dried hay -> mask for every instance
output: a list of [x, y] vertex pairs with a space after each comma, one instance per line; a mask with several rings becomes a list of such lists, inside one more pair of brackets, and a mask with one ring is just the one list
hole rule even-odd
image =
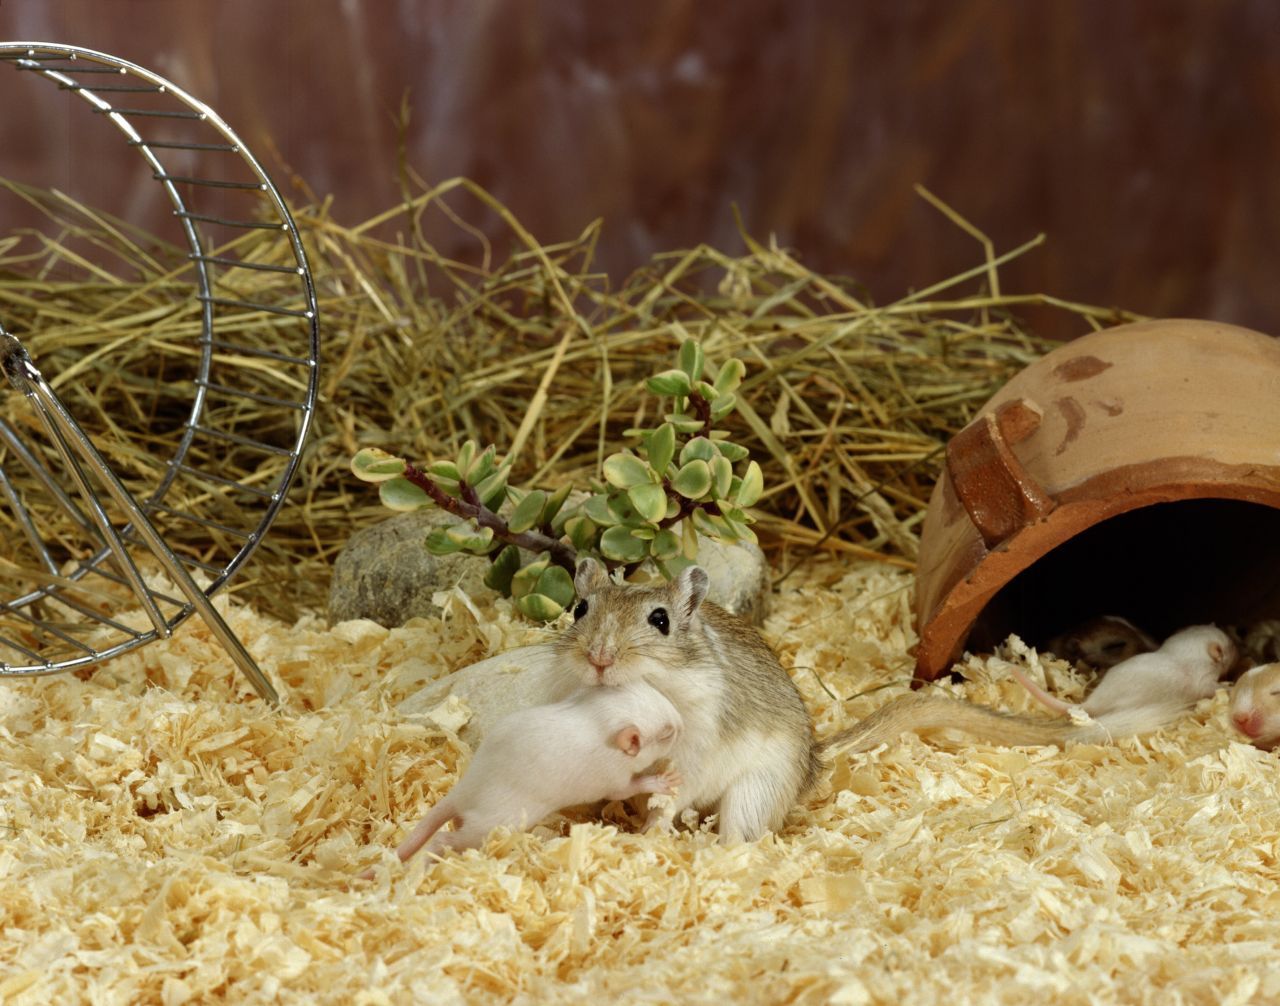
[[[747, 253], [734, 256], [706, 246], [659, 256], [616, 288], [592, 266], [599, 222], [570, 242], [542, 247], [494, 197], [464, 179], [429, 188], [409, 176], [404, 203], [357, 227], [340, 226], [320, 201], [295, 213], [315, 276], [322, 318], [323, 368], [315, 431], [295, 489], [254, 562], [231, 587], [289, 620], [322, 602], [329, 566], [353, 530], [385, 516], [373, 492], [350, 476], [347, 461], [359, 447], [376, 445], [419, 459], [453, 453], [465, 437], [494, 442], [518, 458], [512, 483], [553, 487], [594, 477], [604, 456], [628, 442], [624, 430], [653, 419], [638, 380], [664, 366], [681, 338], [698, 337], [714, 360], [737, 354], [749, 365], [739, 413], [729, 424], [766, 470], [760, 529], [775, 554], [800, 546], [800, 558], [815, 548], [912, 568], [923, 511], [944, 443], [1003, 382], [1050, 347], [1011, 312], [1039, 307], [1077, 316], [1082, 330], [1132, 319], [1126, 312], [1001, 291], [999, 267], [1040, 243], [1039, 238], [998, 256], [984, 235], [927, 193], [921, 192], [980, 243], [985, 258], [971, 270], [877, 307], [848, 281], [815, 274], [784, 248], [746, 238]], [[131, 485], [153, 489], [181, 431], [180, 415], [166, 425], [146, 410], [147, 390], [176, 385], [197, 349], [200, 304], [190, 299], [192, 272], [184, 251], [57, 193], [4, 184], [47, 217], [52, 233], [21, 231], [0, 242], [0, 322], [22, 338]], [[228, 479], [265, 484], [282, 462], [231, 446], [202, 461]], [[252, 348], [273, 348], [282, 319], [250, 312], [219, 323], [218, 335]], [[292, 262], [279, 231], [249, 231], [221, 252], [269, 266]], [[231, 427], [287, 445], [291, 415], [243, 401]], [[268, 304], [293, 288], [293, 281], [268, 271], [238, 276], [236, 296]], [[472, 262], [447, 261], [425, 235], [443, 222], [476, 237]], [[181, 502], [196, 516], [226, 521], [226, 502], [214, 494]], [[209, 531], [195, 525], [174, 531], [171, 543], [201, 555]], [[20, 425], [33, 423], [18, 396], [0, 394], [0, 417]], [[267, 391], [295, 378], [271, 373], [271, 359], [254, 359]], [[496, 251], [476, 226], [493, 224], [505, 237]], [[1, 507], [0, 533], [18, 534]], [[40, 516], [51, 525], [64, 518], [56, 509]]]
[[[393, 707], [421, 684], [462, 664], [537, 638], [542, 631], [512, 617], [508, 602], [491, 596], [447, 605], [446, 618], [389, 630], [358, 621], [327, 630], [312, 616], [292, 626], [223, 600], [232, 625], [287, 692], [285, 712], [269, 713], [194, 619], [175, 637], [110, 662], [85, 682], [68, 675], [4, 686], [0, 876], [0, 1002], [60, 1002], [779, 1002], [814, 1003], [1061, 1002], [1242, 1003], [1280, 998], [1276, 756], [1233, 741], [1222, 692], [1176, 727], [1145, 740], [1069, 748], [932, 747], [913, 738], [839, 763], [778, 836], [728, 849], [706, 831], [637, 836], [622, 806], [607, 807], [603, 824], [581, 811], [525, 834], [496, 833], [482, 851], [385, 870], [371, 883], [349, 883], [351, 868], [369, 863], [446, 790], [466, 758], [456, 708], [405, 721]], [[910, 674], [909, 575], [890, 566], [818, 563], [801, 570], [777, 598], [766, 629], [825, 734], [882, 703]], [[1015, 652], [965, 665], [966, 684], [934, 686], [1005, 708], [1029, 708], [1001, 664]], [[1031, 662], [1069, 695], [1081, 684], [1055, 660]]]

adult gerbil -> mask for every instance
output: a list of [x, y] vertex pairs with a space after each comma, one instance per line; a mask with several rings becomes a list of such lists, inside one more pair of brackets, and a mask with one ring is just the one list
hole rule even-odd
[[952, 729], [983, 741], [1003, 745], [1035, 745], [1108, 742], [1118, 738], [1151, 732], [1171, 723], [1198, 699], [1212, 694], [1220, 676], [1234, 661], [1234, 648], [1226, 634], [1210, 626], [1196, 626], [1173, 635], [1159, 651], [1130, 659], [1142, 662], [1135, 673], [1123, 673], [1098, 701], [1089, 704], [1121, 667], [1111, 669], [1083, 707], [1092, 717], [1083, 723], [1064, 718], [1046, 719], [1002, 712], [947, 696], [914, 693], [893, 699], [870, 716], [829, 739], [823, 751], [864, 751], [895, 739], [907, 731], [920, 735]]
[[[429, 852], [478, 846], [495, 826], [528, 828], [559, 809], [606, 799], [619, 800], [643, 793], [672, 793], [681, 782], [676, 771], [641, 774], [670, 753], [684, 732], [680, 714], [660, 692], [637, 680], [615, 687], [582, 689], [560, 702], [517, 710], [503, 717], [488, 731], [460, 779], [427, 814], [396, 850], [402, 862], [426, 844]], [[372, 879], [373, 869], [361, 873], [362, 879]], [[440, 830], [452, 820], [455, 830]]]
[[1141, 652], [1116, 664], [1108, 670], [1082, 704], [1069, 703], [1050, 695], [1015, 665], [1011, 669], [1012, 674], [1038, 701], [1055, 711], [1069, 713], [1078, 708], [1095, 719], [1121, 710], [1157, 706], [1172, 706], [1182, 709], [1214, 694], [1221, 676], [1230, 669], [1236, 658], [1236, 647], [1228, 635], [1217, 627], [1205, 625], [1185, 628], [1167, 638], [1154, 652]]
[[1280, 744], [1280, 663], [1268, 663], [1253, 668], [1245, 672], [1233, 685], [1230, 702], [1230, 717], [1235, 728], [1247, 737], [1253, 745], [1268, 751]]
[[1114, 615], [1103, 615], [1088, 620], [1069, 631], [1053, 637], [1044, 648], [1058, 657], [1073, 663], [1081, 661], [1096, 669], [1104, 670], [1140, 654], [1156, 650], [1159, 646], [1153, 638], [1125, 618]]
[[[578, 597], [572, 625], [556, 637], [553, 645], [565, 668], [560, 687], [613, 686], [644, 680], [665, 695], [680, 713], [685, 727], [669, 756], [684, 780], [670, 814], [691, 808], [701, 811], [718, 810], [720, 840], [727, 843], [753, 840], [780, 827], [788, 811], [815, 782], [822, 766], [807, 710], [796, 687], [755, 627], [705, 599], [709, 577], [699, 566], [686, 567], [669, 583], [659, 586], [615, 585], [597, 561], [585, 558], [578, 567], [575, 583]], [[647, 827], [664, 824], [666, 815], [651, 815]]]

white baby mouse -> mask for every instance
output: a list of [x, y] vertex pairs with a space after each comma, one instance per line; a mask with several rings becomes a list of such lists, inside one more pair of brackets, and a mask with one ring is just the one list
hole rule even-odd
[[[553, 645], [564, 669], [561, 690], [645, 681], [664, 694], [680, 713], [685, 727], [669, 757], [684, 780], [671, 814], [685, 810], [718, 811], [721, 842], [751, 841], [779, 827], [800, 796], [813, 785], [822, 766], [807, 710], [794, 684], [755, 627], [705, 599], [709, 577], [699, 566], [686, 567], [671, 582], [658, 586], [615, 584], [595, 560], [583, 559], [574, 580], [578, 596], [573, 625], [557, 636]], [[670, 821], [664, 814], [651, 814], [649, 828]]]
[[1249, 669], [1236, 682], [1231, 691], [1230, 714], [1232, 724], [1256, 746], [1268, 751], [1280, 744], [1280, 663], [1269, 663]]
[[1015, 665], [1010, 672], [1039, 702], [1056, 711], [1069, 713], [1078, 707], [1095, 719], [1123, 710], [1172, 706], [1180, 710], [1214, 694], [1219, 680], [1235, 662], [1236, 648], [1227, 633], [1213, 626], [1203, 625], [1183, 629], [1167, 638], [1153, 653], [1141, 652], [1112, 666], [1083, 702], [1078, 705], [1052, 697]]
[[[494, 827], [529, 828], [559, 809], [606, 799], [619, 800], [643, 793], [672, 793], [681, 783], [676, 771], [641, 774], [670, 753], [684, 733], [680, 714], [661, 693], [640, 681], [614, 687], [581, 689], [560, 702], [518, 710], [503, 717], [488, 731], [462, 776], [396, 849], [403, 862], [426, 844], [429, 852], [478, 846]], [[440, 830], [452, 820], [455, 830]], [[359, 875], [371, 880], [372, 868]]]
[[[1175, 633], [1155, 653], [1141, 654], [1111, 669], [1081, 707], [1092, 718], [1086, 723], [1005, 713], [944, 695], [915, 693], [893, 698], [868, 717], [828, 740], [823, 751], [864, 751], [893, 740], [906, 731], [921, 735], [942, 731], [958, 731], [987, 742], [1005, 745], [1031, 745], [1108, 742], [1123, 737], [1148, 733], [1170, 724], [1195, 702], [1214, 693], [1219, 678], [1234, 662], [1235, 648], [1226, 634], [1211, 626], [1197, 626]], [[1018, 672], [1019, 680], [1040, 699], [1059, 709], [1069, 711], [1072, 705], [1050, 697]]]

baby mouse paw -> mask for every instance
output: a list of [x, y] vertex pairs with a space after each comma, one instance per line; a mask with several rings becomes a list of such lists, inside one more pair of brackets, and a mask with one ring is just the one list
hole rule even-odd
[[656, 794], [674, 795], [684, 781], [680, 773], [673, 768], [660, 774], [655, 781], [655, 787], [652, 792]]

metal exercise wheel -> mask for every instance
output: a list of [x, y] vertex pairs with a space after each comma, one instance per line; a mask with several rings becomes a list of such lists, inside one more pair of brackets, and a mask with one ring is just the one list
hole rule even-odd
[[[92, 116], [84, 128], [117, 130], [172, 205], [173, 240], [166, 243], [67, 199], [9, 185], [7, 191], [52, 220], [58, 240], [0, 234], [6, 248], [30, 238], [32, 271], [16, 276], [0, 261], [0, 676], [44, 675], [86, 667], [170, 634], [192, 612], [198, 613], [263, 698], [276, 702], [276, 690], [209, 601], [256, 549], [284, 501], [311, 424], [317, 392], [318, 316], [312, 278], [298, 233], [284, 201], [254, 156], [213, 110], [153, 72], [103, 53], [55, 43], [0, 42], [0, 64], [74, 95], [72, 114]], [[60, 311], [58, 296], [73, 287], [92, 296], [92, 319]]]

